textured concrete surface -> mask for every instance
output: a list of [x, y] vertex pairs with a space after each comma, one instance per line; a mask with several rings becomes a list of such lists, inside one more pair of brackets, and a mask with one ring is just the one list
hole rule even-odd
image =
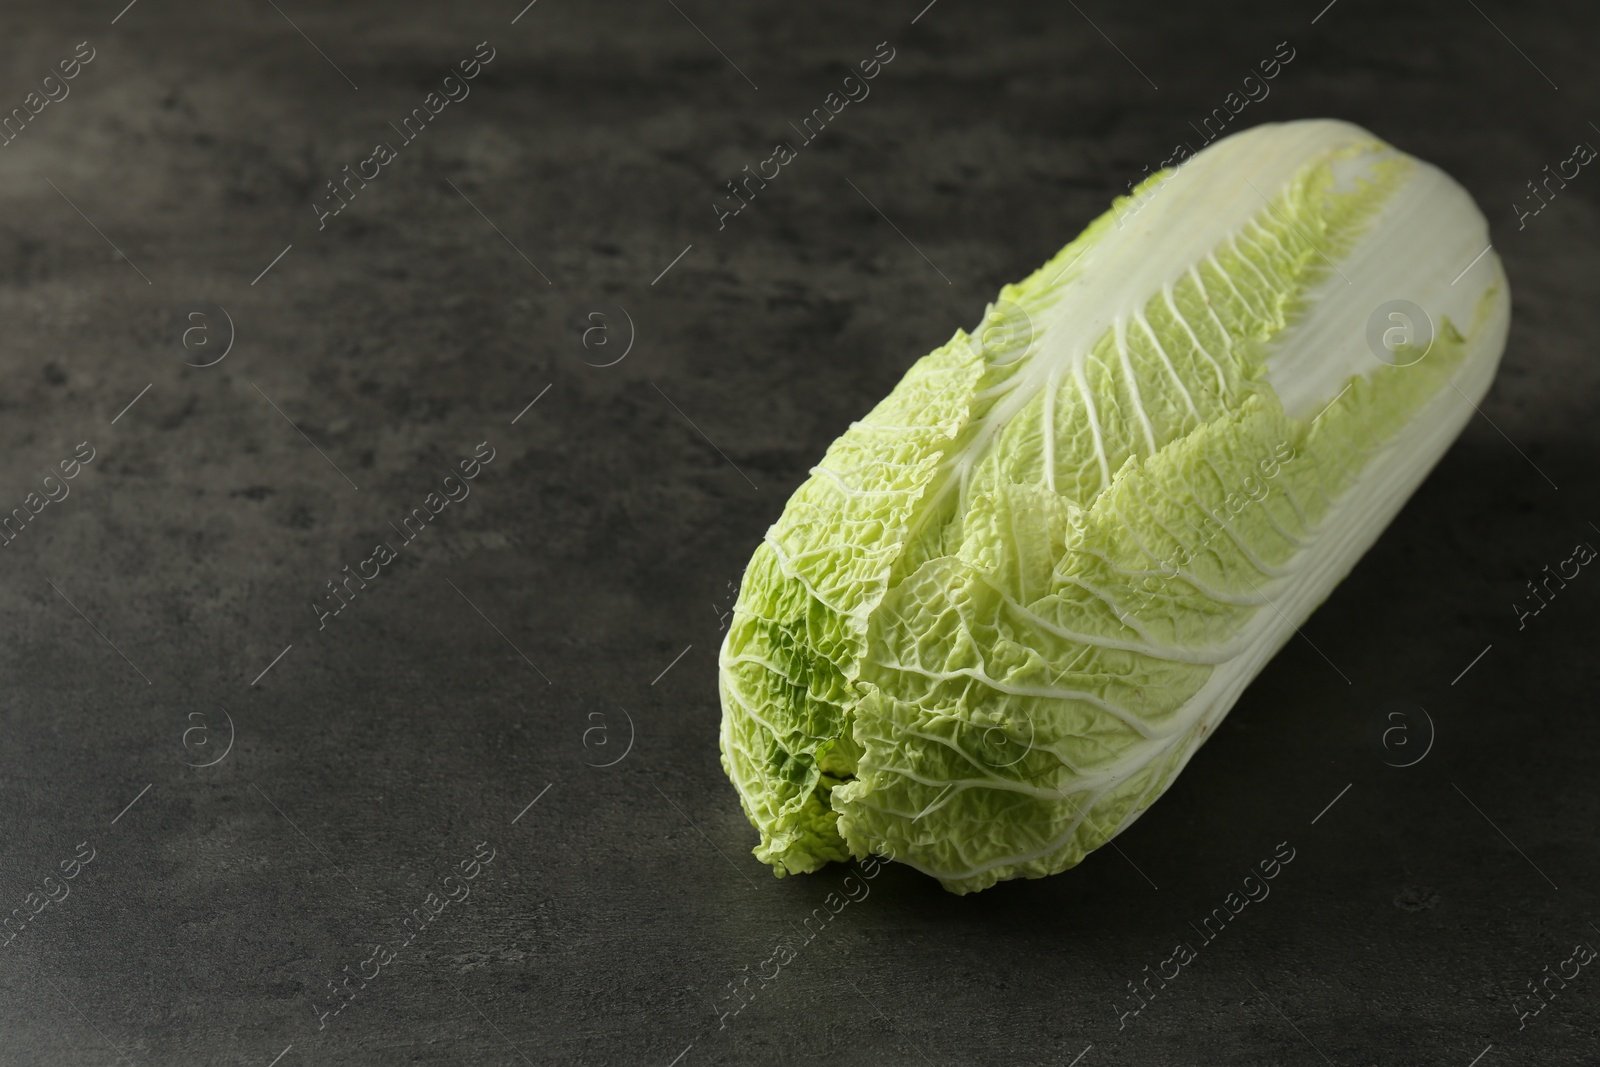
[[[1586, 572], [1519, 632], [1512, 602], [1595, 531], [1597, 175], [1586, 169], [1520, 229], [1512, 203], [1595, 130], [1591, 9], [1495, 2], [1178, 5], [899, 4], [509, 3], [97, 3], [11, 9], [0, 45], [0, 107], [28, 109], [0, 154], [0, 505], [39, 510], [0, 556], [0, 908], [15, 936], [0, 953], [0, 1063], [11, 1064], [1316, 1064], [1594, 1063], [1600, 979], [1585, 966], [1542, 1005], [1516, 998], [1599, 937], [1594, 662], [1600, 582]], [[905, 868], [884, 869], [737, 1015], [728, 993], [843, 882], [844, 869], [778, 882], [748, 853], [754, 837], [717, 765], [714, 665], [720, 618], [751, 548], [821, 451], [916, 359], [1075, 233], [1287, 39], [1295, 57], [1238, 123], [1326, 115], [1353, 120], [1456, 174], [1483, 203], [1512, 282], [1516, 314], [1501, 377], [1466, 433], [1354, 574], [1262, 675], [1163, 801], [1075, 872], [957, 899]], [[719, 231], [721, 186], [761, 160], [882, 41], [894, 54], [858, 101]], [[1426, 759], [1404, 770], [1373, 739], [1391, 700], [1425, 707], [1437, 731]], [[1213, 943], [1191, 928], [1278, 850], [1294, 857]], [[494, 56], [409, 144], [394, 130], [482, 41]], [[393, 529], [475, 451], [491, 459], [413, 542]], [[1184, 938], [1200, 951], [1137, 1015], [1134, 992]], [[345, 566], [381, 573], [326, 619], [314, 608]], [[27, 95], [87, 40], [93, 58], [32, 114]], [[345, 165], [376, 175], [318, 228]]]

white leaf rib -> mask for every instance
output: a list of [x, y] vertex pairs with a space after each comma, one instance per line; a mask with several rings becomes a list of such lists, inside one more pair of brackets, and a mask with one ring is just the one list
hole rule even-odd
[[[1251, 234], [1251, 227], [1262, 235], [1267, 233], [1251, 221], [1251, 226], [1247, 226], [1233, 238], [1240, 248], [1240, 255], [1267, 284], [1267, 293], [1274, 294], [1271, 302], [1279, 307], [1301, 291], [1299, 284], [1299, 270], [1294, 270], [1290, 277], [1290, 286], [1274, 285], [1267, 275], [1268, 271], [1277, 272], [1277, 266], [1272, 259], [1272, 252]], [[1250, 256], [1251, 249], [1262, 258], [1260, 263]]]
[[1215, 252], [1208, 252], [1204, 260], [1211, 264], [1216, 270], [1226, 285], [1239, 300], [1244, 310], [1253, 316], [1261, 317], [1250, 301], [1241, 291], [1234, 282], [1229, 272], [1225, 270], [1215, 256]]
[[[1140, 551], [1154, 562], [1161, 563], [1165, 560], [1150, 549], [1141, 538], [1137, 527], [1124, 511], [1120, 502], [1113, 502], [1110, 506], [1120, 523], [1122, 531], [1133, 540]], [[1175, 540], [1179, 540], [1173, 532], [1158, 516], [1151, 514], [1151, 518]], [[1144, 504], [1143, 500], [1138, 497], [1133, 485], [1129, 483], [1124, 488], [1133, 495], [1137, 503]], [[1077, 546], [1073, 551], [1083, 552], [1091, 551], [1100, 556], [1099, 550], [1090, 550]], [[1151, 509], [1145, 505], [1146, 513], [1151, 513]], [[1061, 562], [1065, 562], [1068, 556], [1064, 555]]]
[[1155, 455], [1157, 448], [1153, 427], [1150, 422], [1144, 406], [1136, 375], [1132, 367], [1125, 335], [1125, 324], [1123, 318], [1119, 317], [1113, 322], [1113, 343], [1116, 349], [1133, 405], [1138, 415], [1147, 446], [1147, 455]]
[[1058, 386], [1058, 377], [1053, 371], [1046, 381], [1043, 400], [1044, 442], [1043, 460], [1046, 478], [1046, 486], [1050, 492], [1056, 493], [1055, 465], [1056, 461], [1055, 436], [1055, 393]]
[[[1161, 578], [1167, 580], [1179, 580], [1194, 588], [1197, 593], [1209, 600], [1230, 606], [1249, 607], [1262, 605], [1266, 601], [1258, 596], [1229, 592], [1215, 589], [1200, 579], [1191, 571], [1175, 567], [1170, 570], [1147, 570], [1126, 568], [1114, 562], [1097, 550], [1079, 549], [1083, 554], [1095, 557], [1116, 573], [1132, 578]], [[1061, 575], [1061, 582], [1078, 584], [1092, 592], [1089, 586], [1073, 576]], [[1156, 595], [1145, 591], [1142, 599], [1146, 604]]]
[[1271, 322], [1274, 318], [1272, 311], [1273, 295], [1277, 289], [1266, 274], [1245, 252], [1240, 243], [1238, 234], [1228, 238], [1233, 254], [1260, 278], [1263, 287], [1262, 298], [1266, 309], [1259, 312], [1250, 304], [1252, 312], [1263, 322]]
[[972, 878], [1004, 866], [1020, 865], [1029, 863], [1060, 850], [1072, 836], [1076, 834], [1078, 828], [1087, 817], [1087, 813], [1112, 786], [1109, 785], [1094, 794], [1086, 807], [1074, 801], [1074, 807], [1078, 809], [1078, 814], [1063, 832], [1052, 839], [1043, 847], [1034, 851], [996, 859], [970, 868], [964, 872], [939, 873], [930, 871], [925, 872], [942, 879], [951, 880]]
[[1271, 566], [1262, 561], [1228, 522], [1220, 518], [1205, 505], [1199, 495], [1180, 471], [1177, 476], [1190, 490], [1195, 505], [1208, 517], [1217, 522], [1249, 564], [1266, 577], [1275, 579], [1282, 577], [1289, 572], [1281, 568]]
[[1177, 305], [1172, 287], [1163, 284], [1162, 293], [1169, 310], [1190, 338], [1195, 350], [1214, 369], [1219, 393], [1218, 398], [1219, 403], [1226, 402], [1229, 398], [1224, 372], [1221, 366], [1204, 345]]
[[1192, 276], [1199, 289], [1203, 304], [1208, 314], [1216, 326], [1224, 344], [1230, 350], [1224, 354], [1229, 356], [1231, 362], [1231, 350], [1233, 343], [1232, 333], [1223, 323], [1212, 304], [1209, 291], [1206, 287], [1203, 277], [1196, 266], [1190, 266], [1187, 273]]
[[886, 496], [902, 495], [906, 490], [900, 489], [866, 490], [851, 486], [836, 472], [824, 466], [819, 465], [809, 469], [808, 474], [815, 475], [826, 475], [844, 495], [854, 498]]
[[1159, 355], [1163, 364], [1182, 396], [1191, 416], [1197, 424], [1205, 421], [1194, 403], [1190, 393], [1153, 328], [1141, 309], [1135, 312], [1135, 319], [1150, 341]]
[[1074, 381], [1085, 404], [1085, 408], [1092, 434], [1096, 457], [1098, 461], [1102, 480], [1101, 491], [1110, 486], [1111, 476], [1103, 442], [1096, 406], [1090, 394], [1083, 374], [1081, 361], [1075, 361], [1072, 368]]
[[1238, 654], [1238, 650], [1227, 651], [1226, 646], [1218, 652], [1203, 654], [1185, 649], [1105, 638], [1069, 630], [1051, 622], [1017, 602], [1002, 591], [994, 590], [1009, 607], [1026, 621], [1053, 635], [1087, 646], [1133, 652], [1168, 662], [1212, 666], [1227, 662]]
[[1316, 535], [1314, 526], [1307, 518], [1304, 511], [1295, 495], [1291, 485], [1284, 484], [1281, 491], [1284, 498], [1295, 513], [1302, 529], [1308, 539], [1314, 540]]
[[1296, 273], [1303, 269], [1306, 260], [1310, 254], [1309, 250], [1303, 251], [1296, 251], [1288, 246], [1273, 229], [1263, 226], [1256, 220], [1252, 220], [1248, 226], [1272, 240], [1290, 260]]
[[1269, 493], [1256, 503], [1261, 508], [1266, 520], [1277, 534], [1294, 547], [1296, 554], [1310, 544], [1310, 541], [1291, 533], [1283, 528], [1266, 503], [1271, 494], [1269, 489]]
[[1016, 685], [999, 681], [977, 668], [958, 668], [950, 671], [940, 672], [924, 666], [874, 658], [871, 662], [876, 667], [924, 677], [936, 682], [954, 680], [960, 677], [968, 678], [992, 690], [1006, 695], [1059, 700], [1086, 704], [1115, 718], [1147, 739], [1156, 739], [1164, 735], [1154, 731], [1138, 716], [1087, 690], [1045, 686], [1037, 687]]

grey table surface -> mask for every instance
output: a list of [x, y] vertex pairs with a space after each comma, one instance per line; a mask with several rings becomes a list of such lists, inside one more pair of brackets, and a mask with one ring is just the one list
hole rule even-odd
[[[37, 501], [60, 462], [93, 455], [0, 555], [0, 909], [21, 923], [0, 955], [0, 1063], [9, 1064], [1318, 1064], [1591, 1064], [1600, 1059], [1600, 978], [1582, 970], [1535, 1016], [1516, 998], [1599, 934], [1594, 666], [1600, 586], [1586, 575], [1520, 631], [1511, 606], [1529, 581], [1596, 534], [1597, 182], [1588, 170], [1520, 225], [1527, 183], [1599, 135], [1592, 8], [1579, 4], [1321, 2], [1172, 5], [977, 3], [372, 3], [79, 1], [5, 9], [0, 108], [24, 108], [0, 150], [0, 506]], [[749, 854], [755, 838], [718, 766], [715, 652], [748, 553], [829, 442], [926, 352], [1057, 249], [1285, 42], [1294, 57], [1237, 124], [1328, 115], [1359, 123], [1456, 175], [1483, 204], [1514, 289], [1515, 316], [1500, 378], [1465, 433], [1362, 563], [1257, 680], [1165, 798], [1116, 842], [1068, 873], [957, 899], [907, 867], [889, 866], [739, 1012], [727, 994], [844, 881], [844, 868], [778, 881]], [[876, 80], [740, 214], [718, 219], [723, 190], [878, 50], [893, 53]], [[1273, 887], [1136, 1014], [1131, 991], [1262, 858], [1294, 850]], [[1429, 713], [1433, 748], [1404, 770], [1372, 734], [1391, 702]], [[474, 453], [493, 458], [414, 542], [392, 529]], [[314, 606], [384, 540], [397, 556], [335, 616]], [[391, 127], [445, 88], [457, 94], [408, 142]], [[332, 200], [347, 165], [377, 176]], [[476, 78], [444, 83], [477, 53]]]

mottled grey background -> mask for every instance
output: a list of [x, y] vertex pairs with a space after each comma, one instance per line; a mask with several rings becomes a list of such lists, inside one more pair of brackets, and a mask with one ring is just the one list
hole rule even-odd
[[[0, 154], [0, 508], [17, 507], [82, 440], [97, 457], [0, 557], [0, 913], [13, 914], [84, 840], [96, 857], [0, 954], [0, 1062], [7, 1064], [927, 1064], [1592, 1064], [1600, 978], [1586, 969], [1520, 1031], [1515, 996], [1599, 934], [1594, 666], [1600, 579], [1586, 572], [1519, 633], [1511, 605], [1527, 582], [1596, 533], [1597, 174], [1589, 168], [1519, 232], [1511, 204], [1595, 129], [1594, 20], [1587, 4], [1336, 2], [1227, 4], [833, 3], [572, 2], [422, 3], [100, 1], [8, 6], [0, 39], [0, 109], [11, 109], [83, 39], [97, 56]], [[1515, 318], [1500, 379], [1460, 441], [1345, 584], [1255, 683], [1168, 795], [1127, 833], [1071, 873], [957, 899], [909, 869], [889, 869], [726, 1027], [724, 994], [843, 879], [843, 870], [777, 881], [748, 853], [754, 837], [717, 765], [715, 667], [720, 615], [759, 536], [829, 441], [887, 391], [911, 360], [977, 319], [997, 288], [1043, 262], [1287, 39], [1296, 57], [1237, 122], [1345, 117], [1446, 168], [1483, 204], [1514, 289]], [[897, 51], [871, 90], [720, 233], [711, 204], [883, 40]], [[483, 440], [496, 459], [387, 572], [319, 632], [311, 604]], [[497, 57], [425, 133], [319, 233], [312, 200], [486, 39]], [[1295, 861], [1139, 1016], [1127, 989], [1285, 840]], [[496, 860], [323, 1029], [330, 980], [405, 937], [400, 922], [483, 840]], [[1421, 764], [1394, 770], [1370, 738], [1391, 699], [1427, 708], [1438, 736]], [[201, 370], [178, 340], [195, 301], [225, 307], [237, 339], [225, 361]]]

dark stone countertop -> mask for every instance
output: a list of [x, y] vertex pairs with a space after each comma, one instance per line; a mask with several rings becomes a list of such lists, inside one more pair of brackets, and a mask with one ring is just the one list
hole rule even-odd
[[[504, 3], [110, 3], [72, 1], [7, 14], [0, 108], [24, 108], [0, 151], [0, 507], [20, 506], [83, 441], [94, 458], [0, 555], [5, 687], [0, 705], [0, 912], [28, 913], [81, 845], [94, 856], [0, 955], [0, 1064], [705, 1064], [1458, 1065], [1594, 1063], [1600, 979], [1585, 971], [1521, 1031], [1513, 997], [1599, 933], [1594, 658], [1600, 583], [1578, 582], [1519, 633], [1510, 605], [1527, 580], [1596, 533], [1597, 182], [1587, 170], [1521, 230], [1510, 205], [1578, 140], [1597, 139], [1591, 7], [1494, 2], [1170, 5], [910, 4]], [[1347, 118], [1447, 169], [1486, 207], [1517, 307], [1502, 371], [1481, 412], [1365, 560], [1267, 669], [1162, 801], [1074, 872], [957, 898], [905, 867], [885, 869], [747, 1008], [718, 1022], [720, 995], [841, 883], [845, 871], [773, 880], [717, 762], [719, 618], [754, 544], [830, 441], [890, 389], [904, 369], [1076, 233], [1284, 41], [1295, 56], [1238, 124], [1320, 115]], [[882, 42], [894, 53], [870, 89], [719, 230], [719, 188], [757, 162]], [[1127, 1025], [1128, 989], [1282, 841], [1295, 852], [1274, 885]], [[1437, 730], [1428, 758], [1406, 770], [1385, 766], [1369, 735], [1385, 700], [1425, 706]], [[409, 544], [393, 528], [484, 442], [479, 476]], [[385, 540], [396, 557], [335, 617], [310, 606]], [[425, 101], [481, 43], [491, 59], [433, 115]], [[370, 175], [336, 216], [318, 212], [346, 165]], [[75, 52], [90, 57], [48, 104], [27, 95]], [[330, 982], [378, 971], [336, 1017]], [[412, 931], [430, 893], [471, 894]], [[427, 123], [408, 141], [390, 126], [421, 106]]]

